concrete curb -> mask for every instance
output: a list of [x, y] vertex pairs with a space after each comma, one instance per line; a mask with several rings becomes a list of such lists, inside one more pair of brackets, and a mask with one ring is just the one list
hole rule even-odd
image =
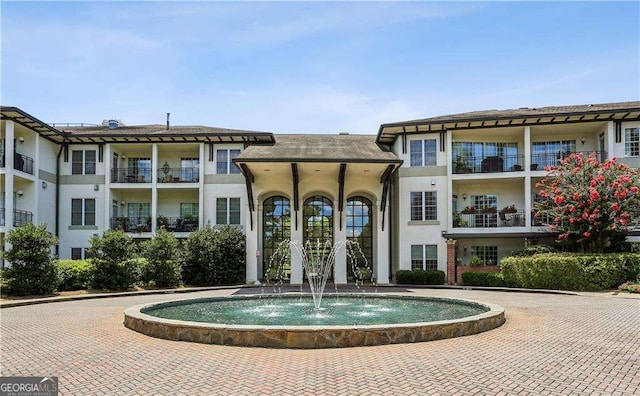
[[[514, 288], [502, 287], [469, 286], [447, 285], [417, 285], [397, 284], [396, 287], [398, 287], [428, 289], [443, 289], [466, 290], [480, 290], [489, 291], [510, 292], [514, 292], [538, 294], [570, 295], [574, 295], [578, 296], [582, 293], [562, 290], [540, 289]], [[383, 285], [378, 287], [384, 287]]]
[[18, 300], [12, 301], [10, 300], [0, 303], [0, 309], [14, 307], [69, 301], [95, 299], [100, 299], [116, 297], [124, 297], [140, 295], [151, 295], [170, 294], [189, 293], [214, 290], [222, 290], [255, 287], [251, 285], [236, 285], [234, 286], [221, 286], [199, 287], [172, 289], [149, 290], [107, 293], [89, 294], [69, 296], [50, 297], [38, 298], [27, 300]]

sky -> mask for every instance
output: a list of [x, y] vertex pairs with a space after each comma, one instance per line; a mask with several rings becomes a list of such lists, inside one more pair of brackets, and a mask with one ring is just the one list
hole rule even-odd
[[339, 133], [375, 134], [382, 123], [479, 110], [640, 100], [640, 2], [146, 2], [1, 2], [1, 104], [15, 106], [48, 123], [73, 122], [100, 123], [104, 119], [117, 118], [127, 125], [165, 123], [167, 111], [175, 125], [203, 125], [281, 133]]

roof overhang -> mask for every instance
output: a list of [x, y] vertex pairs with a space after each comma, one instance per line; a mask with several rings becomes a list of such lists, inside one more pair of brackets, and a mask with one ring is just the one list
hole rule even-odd
[[16, 107], [1, 106], [0, 109], [1, 118], [4, 120], [10, 120], [27, 128], [37, 133], [44, 138], [56, 143], [60, 143], [64, 141], [67, 135], [68, 134], [55, 128], [54, 128], [20, 109]]
[[635, 107], [610, 110], [600, 110], [560, 113], [536, 114], [517, 116], [498, 116], [444, 119], [432, 120], [419, 120], [382, 124], [379, 129], [376, 141], [379, 144], [389, 145], [393, 144], [398, 135], [409, 134], [437, 133], [449, 130], [461, 130], [509, 127], [578, 123], [612, 121], [627, 121], [640, 119], [640, 108]]
[[108, 133], [82, 134], [67, 134], [67, 141], [70, 143], [85, 143], [89, 142], [96, 143], [202, 143], [236, 143], [259, 144], [271, 144], [275, 141], [272, 133], [248, 133], [244, 134], [232, 133], [173, 133], [169, 130], [167, 133], [149, 134], [136, 134], [132, 133], [128, 134]]
[[285, 163], [343, 163], [384, 164], [396, 164], [400, 165], [403, 161], [399, 159], [360, 159], [318, 158], [236, 158], [232, 161], [237, 164], [246, 163], [253, 163], [257, 162], [270, 163], [276, 162]]

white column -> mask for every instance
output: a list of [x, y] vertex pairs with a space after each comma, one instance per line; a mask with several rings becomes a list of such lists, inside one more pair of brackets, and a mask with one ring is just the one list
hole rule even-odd
[[[295, 204], [292, 198], [291, 203], [291, 241], [303, 241], [302, 220], [302, 208], [300, 205], [298, 213], [293, 210]], [[303, 277], [302, 260], [298, 253], [293, 248], [291, 251], [291, 265], [290, 284], [303, 284]], [[295, 228], [296, 220], [297, 215], [297, 219], [298, 229]]]
[[[15, 207], [14, 196], [14, 155], [15, 151], [14, 138], [14, 122], [7, 119], [5, 129], [5, 189], [4, 187], [5, 195], [5, 229], [7, 233], [13, 226], [14, 215], [13, 211]], [[5, 250], [10, 248], [8, 243], [6, 243]]]
[[615, 155], [615, 125], [613, 121], [609, 121], [607, 124], [607, 128], [605, 140], [606, 140], [607, 159], [613, 158]]
[[[335, 256], [334, 271], [334, 282], [337, 284], [347, 284], [347, 262], [346, 245], [345, 248], [338, 249]], [[334, 227], [334, 239], [335, 243], [346, 240], [346, 219], [345, 212], [341, 212], [337, 210], [339, 206], [337, 201], [335, 206]], [[340, 216], [342, 216], [342, 230], [340, 230]]]
[[524, 191], [525, 193], [525, 211], [524, 215], [525, 219], [525, 227], [531, 227], [532, 223], [531, 219], [532, 201], [531, 178], [531, 170], [530, 166], [531, 162], [531, 130], [530, 126], [525, 126], [524, 131], [524, 149], [525, 163], [524, 161], [525, 169]]
[[152, 191], [151, 214], [151, 231], [155, 236], [156, 230], [156, 223], [158, 203], [157, 177], [158, 163], [158, 146], [155, 142], [152, 146], [152, 173], [151, 177]]
[[[452, 170], [453, 155], [452, 148], [452, 131], [447, 131], [446, 135], [446, 139], [447, 161], [446, 165], [447, 173], [447, 187], [448, 191], [447, 198], [443, 203], [443, 204], [448, 206], [447, 211], [447, 217], [446, 224], [447, 232], [451, 233], [453, 229], [453, 215], [452, 211], [454, 206], [448, 203], [453, 201], [453, 193]], [[460, 201], [457, 202], [460, 204]]]
[[254, 217], [253, 222], [253, 228], [252, 230], [249, 216], [250, 210], [247, 202], [245, 214], [246, 213], [245, 229], [246, 231], [246, 248], [247, 254], [246, 259], [247, 263], [246, 268], [246, 282], [249, 284], [253, 284], [261, 277], [258, 273], [258, 267], [257, 263], [258, 259], [257, 255], [258, 249], [258, 234], [257, 219], [258, 213], [256, 209], [253, 214]]
[[40, 154], [39, 156], [40, 144], [40, 137], [37, 133], [33, 132], [34, 137], [35, 141], [34, 160], [33, 164], [34, 176], [35, 180], [33, 186], [32, 208], [33, 216], [33, 223], [37, 225], [39, 224], [39, 209], [39, 195], [41, 187], [41, 184], [39, 176], [39, 162]]
[[204, 182], [205, 174], [204, 176], [205, 158], [205, 144], [200, 142], [199, 147], [199, 182], [198, 193], [199, 211], [198, 215], [199, 223], [199, 227], [202, 228], [205, 226], [204, 221], [204, 206], [205, 202], [204, 197]]
[[383, 212], [380, 211], [380, 200], [378, 200], [377, 205], [373, 209], [375, 212], [375, 217], [377, 218], [376, 237], [376, 245], [377, 257], [374, 270], [375, 270], [375, 279], [378, 284], [389, 284], [389, 231], [392, 226], [388, 220], [390, 215], [386, 212], [392, 209], [391, 208], [390, 204], [384, 213], [385, 218], [384, 221], [385, 226], [384, 231], [382, 230]]
[[104, 159], [105, 187], [105, 201], [106, 201], [104, 213], [104, 230], [111, 229], [111, 224], [110, 220], [111, 216], [117, 217], [117, 214], [111, 212], [112, 203], [113, 199], [110, 187], [111, 181], [111, 175], [112, 157], [111, 144], [105, 144], [103, 161]]

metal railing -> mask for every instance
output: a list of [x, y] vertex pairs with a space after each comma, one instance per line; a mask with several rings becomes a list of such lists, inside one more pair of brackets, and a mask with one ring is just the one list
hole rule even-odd
[[114, 229], [121, 230], [125, 232], [151, 232], [151, 217], [112, 217], [110, 222], [111, 224], [111, 228]]
[[601, 162], [607, 159], [607, 151], [554, 151], [556, 152], [533, 153], [531, 159], [531, 170], [544, 170], [545, 167], [558, 165], [563, 159], [573, 154], [579, 154], [581, 153], [587, 156], [595, 153], [597, 160]]
[[0, 226], [5, 226], [5, 208], [0, 208]]
[[493, 228], [498, 227], [498, 213], [485, 213], [481, 211], [475, 213], [453, 212], [453, 228]]
[[33, 175], [34, 173], [34, 160], [30, 157], [18, 153], [14, 153], [14, 169]]
[[111, 170], [111, 183], [151, 183], [152, 179], [151, 177], [152, 171], [150, 168], [115, 168]]
[[[16, 227], [20, 227], [28, 224], [33, 222], [33, 213], [28, 211], [18, 210], [13, 209], [13, 214], [14, 216], [13, 221], [13, 226]], [[4, 209], [3, 212], [4, 214]]]
[[5, 163], [5, 153], [6, 152], [2, 151], [0, 153], [0, 168], [4, 168], [6, 166]]
[[199, 182], [199, 167], [187, 167], [185, 168], [162, 168], [158, 170], [158, 183], [192, 183]]
[[452, 164], [453, 174], [478, 173], [509, 172], [522, 171], [524, 164], [524, 155], [516, 155], [492, 156], [462, 156], [458, 155], [453, 158]]
[[194, 218], [170, 217], [159, 216], [157, 219], [157, 225], [158, 229], [163, 228], [171, 232], [191, 232], [196, 231], [199, 227], [199, 220]]

